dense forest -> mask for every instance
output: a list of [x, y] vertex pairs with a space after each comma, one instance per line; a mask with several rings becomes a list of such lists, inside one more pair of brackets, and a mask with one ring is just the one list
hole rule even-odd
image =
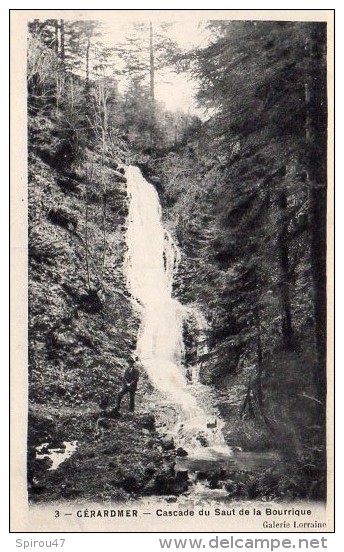
[[[159, 193], [164, 223], [175, 237], [182, 254], [173, 292], [183, 304], [198, 304], [204, 316], [206, 349], [199, 355], [196, 332], [184, 324], [185, 366], [200, 365], [200, 382], [212, 389], [215, 404], [225, 424], [223, 431], [227, 444], [247, 452], [276, 452], [280, 461], [253, 474], [247, 469], [202, 475], [212, 489], [224, 484], [229, 496], [237, 498], [326, 498], [326, 176], [327, 164], [326, 23], [261, 21], [212, 21], [207, 24], [209, 39], [205, 46], [186, 51], [169, 37], [169, 24], [134, 24], [125, 42], [109, 46], [102, 43], [102, 25], [93, 21], [35, 20], [29, 24], [28, 45], [29, 271], [29, 369], [30, 391], [29, 432], [29, 489], [32, 500], [63, 497], [121, 498], [135, 494], [181, 494], [189, 488], [174, 469], [176, 452], [168, 437], [168, 423], [176, 417], [172, 407], [162, 403], [147, 377], [143, 378], [136, 416], [114, 421], [98, 414], [103, 395], [114, 396], [130, 352], [134, 351], [139, 322], [124, 280], [123, 265], [128, 204], [125, 166], [137, 165]], [[156, 97], [155, 78], [166, 67], [180, 74], [185, 72], [198, 84], [197, 103], [204, 116], [168, 111]], [[37, 460], [35, 447], [43, 441], [60, 445], [63, 439], [82, 443], [77, 452], [56, 471], [46, 471], [50, 459]], [[98, 481], [93, 478], [95, 465], [104, 467]]]

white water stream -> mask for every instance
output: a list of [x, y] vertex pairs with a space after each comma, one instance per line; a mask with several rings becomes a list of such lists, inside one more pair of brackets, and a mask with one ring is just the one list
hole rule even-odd
[[176, 440], [191, 452], [196, 447], [202, 447], [199, 438], [200, 432], [212, 450], [224, 450], [230, 455], [230, 449], [226, 447], [219, 423], [215, 429], [207, 427], [212, 418], [197, 402], [188, 385], [182, 364], [183, 346], [182, 334], [183, 318], [190, 313], [190, 307], [185, 307], [177, 300], [172, 297], [173, 276], [180, 259], [180, 252], [168, 231], [164, 229], [161, 220], [161, 209], [158, 195], [153, 185], [146, 181], [137, 167], [129, 166], [126, 172], [128, 192], [130, 199], [127, 235], [128, 250], [126, 263], [128, 283], [131, 293], [141, 306], [141, 324], [137, 344], [137, 353], [154, 386], [170, 401], [181, 410], [181, 418], [175, 433]]
[[[51, 466], [48, 469], [48, 471], [53, 471], [57, 469], [65, 460], [72, 456], [72, 455], [77, 449], [77, 441], [68, 442], [64, 440], [63, 445], [64, 448], [48, 448], [50, 443], [44, 443], [36, 448], [36, 458], [39, 459], [49, 458], [52, 462]], [[46, 452], [41, 452], [45, 450]]]

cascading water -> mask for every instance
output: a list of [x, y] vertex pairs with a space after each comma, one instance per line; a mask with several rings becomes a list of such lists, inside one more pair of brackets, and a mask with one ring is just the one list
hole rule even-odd
[[180, 253], [170, 234], [163, 228], [161, 220], [161, 209], [157, 192], [153, 186], [145, 180], [137, 167], [129, 166], [126, 171], [128, 192], [130, 200], [127, 235], [127, 275], [130, 291], [141, 307], [141, 323], [137, 344], [137, 353], [154, 386], [181, 410], [181, 421], [176, 432], [176, 439], [185, 447], [200, 445], [199, 432], [203, 434], [208, 446], [226, 448], [220, 428], [209, 428], [209, 416], [197, 403], [195, 396], [191, 393], [182, 369], [183, 340], [182, 335], [183, 319], [187, 310], [181, 303], [172, 297], [173, 276], [180, 259]]

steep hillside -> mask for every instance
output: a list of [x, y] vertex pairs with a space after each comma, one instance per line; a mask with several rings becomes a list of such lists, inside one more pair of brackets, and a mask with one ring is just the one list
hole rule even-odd
[[[121, 498], [130, 493], [157, 492], [155, 480], [159, 480], [158, 492], [178, 491], [173, 476], [172, 454], [163, 451], [160, 437], [156, 432], [155, 409], [159, 410], [159, 423], [165, 418], [173, 419], [174, 412], [161, 405], [144, 373], [140, 379], [135, 416], [128, 413], [124, 400], [122, 417], [111, 415], [124, 373], [136, 344], [139, 316], [134, 312], [124, 273], [126, 216], [128, 203], [124, 173], [117, 168], [124, 152], [117, 151], [117, 157], [100, 158], [96, 151], [87, 149], [82, 152], [83, 159], [63, 160], [60, 141], [52, 135], [53, 122], [48, 118], [35, 117], [30, 119], [29, 138], [29, 338], [29, 493], [32, 500], [58, 499], [62, 497]], [[64, 449], [65, 443], [78, 441], [77, 452], [55, 471], [46, 471], [52, 463], [50, 458], [36, 458], [36, 446]], [[99, 406], [104, 398], [108, 396], [110, 409], [105, 412]], [[93, 170], [92, 182], [88, 175]]]

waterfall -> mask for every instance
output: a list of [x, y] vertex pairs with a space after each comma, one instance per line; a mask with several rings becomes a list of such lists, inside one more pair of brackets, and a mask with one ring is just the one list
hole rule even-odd
[[153, 385], [169, 400], [181, 410], [181, 420], [176, 431], [176, 439], [185, 446], [208, 444], [224, 446], [224, 440], [220, 429], [208, 429], [209, 416], [197, 403], [196, 397], [192, 394], [186, 380], [182, 364], [183, 350], [183, 325], [186, 309], [179, 301], [172, 297], [173, 276], [180, 260], [180, 252], [170, 233], [162, 227], [161, 208], [158, 195], [153, 185], [146, 181], [137, 167], [130, 166], [126, 170], [128, 195], [130, 199], [127, 234], [127, 250], [126, 266], [128, 285], [132, 295], [141, 307], [141, 323], [137, 343], [137, 354]]

